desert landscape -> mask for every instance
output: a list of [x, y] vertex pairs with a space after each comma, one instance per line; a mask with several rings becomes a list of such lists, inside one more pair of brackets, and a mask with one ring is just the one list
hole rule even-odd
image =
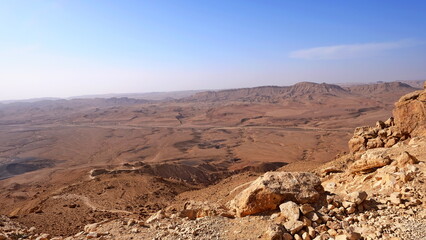
[[144, 0], [97, 1], [75, 0], [1, 0], [0, 6], [0, 240], [352, 240], [426, 240], [426, 30], [426, 1], [350, 1]]
[[[345, 178], [349, 159], [363, 159], [355, 153], [366, 151], [356, 146], [353, 136], [355, 127], [373, 125], [378, 121], [391, 118], [395, 103], [401, 96], [420, 89], [404, 83], [396, 82], [344, 86], [303, 82], [287, 87], [274, 86], [199, 92], [176, 99], [150, 100], [124, 97], [104, 98], [88, 98], [0, 104], [0, 197], [1, 201], [0, 214], [5, 215], [2, 226], [3, 238], [58, 239], [84, 239], [88, 238], [119, 239], [247, 239], [269, 238], [265, 232], [271, 224], [268, 215], [259, 210], [254, 217], [240, 219], [225, 206], [254, 180], [267, 172], [296, 174], [310, 172], [325, 177], [324, 187], [343, 183], [332, 178]], [[198, 229], [199, 224], [207, 224], [198, 236], [188, 232], [163, 236], [165, 224], [186, 219], [187, 229]], [[194, 209], [207, 209], [204, 214], [194, 213], [190, 216], [169, 219], [190, 206]], [[380, 142], [375, 145], [365, 143], [365, 147], [391, 147], [398, 142]], [[320, 170], [343, 159], [347, 162], [324, 172]], [[414, 140], [414, 136], [408, 134], [399, 140], [406, 143]], [[257, 226], [250, 234], [246, 232], [255, 221]], [[234, 229], [227, 233], [220, 229], [222, 225]], [[204, 216], [221, 217], [213, 223]], [[130, 227], [129, 232], [123, 229], [120, 220]], [[414, 126], [422, 126], [424, 119], [420, 118]], [[103, 225], [110, 230], [87, 227]], [[358, 183], [351, 186], [357, 189], [365, 183]], [[425, 157], [416, 155], [416, 159], [422, 162]], [[385, 235], [375, 236], [369, 239], [381, 239]], [[304, 231], [300, 229], [291, 235], [296, 239], [297, 232]], [[274, 211], [279, 204], [265, 211]], [[4, 226], [14, 226], [6, 231]], [[420, 182], [416, 187], [425, 188]], [[335, 172], [344, 174], [328, 175]], [[386, 123], [389, 128], [394, 123]], [[214, 206], [214, 214], [209, 210]], [[168, 217], [161, 217], [167, 212]]]

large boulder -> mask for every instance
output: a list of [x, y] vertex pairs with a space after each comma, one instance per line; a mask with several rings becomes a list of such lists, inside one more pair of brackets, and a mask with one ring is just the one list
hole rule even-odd
[[371, 149], [364, 153], [359, 160], [355, 161], [350, 167], [349, 169], [351, 173], [361, 173], [373, 171], [377, 169], [385, 166], [390, 164], [392, 161], [388, 155], [387, 157], [386, 150], [387, 149], [380, 148], [378, 149]]
[[241, 217], [267, 211], [277, 209], [280, 204], [286, 201], [292, 201], [299, 204], [308, 203], [312, 203], [318, 200], [321, 192], [323, 192], [320, 179], [314, 173], [300, 172], [268, 172], [254, 181], [251, 185], [235, 197], [230, 203], [231, 209], [235, 211], [237, 216]]
[[403, 132], [409, 133], [412, 136], [426, 136], [426, 90], [420, 90], [408, 94], [404, 96], [395, 104], [395, 108], [393, 114], [395, 118], [395, 122], [399, 129]]

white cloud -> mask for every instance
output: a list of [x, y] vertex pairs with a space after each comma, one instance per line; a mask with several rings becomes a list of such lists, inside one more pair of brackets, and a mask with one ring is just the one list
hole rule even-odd
[[369, 43], [359, 44], [339, 45], [319, 47], [312, 48], [299, 50], [291, 52], [289, 55], [290, 58], [305, 59], [310, 60], [333, 59], [342, 59], [355, 58], [369, 56], [388, 50], [396, 49], [418, 45], [423, 43], [413, 40], [400, 40], [402, 41], [391, 42]]

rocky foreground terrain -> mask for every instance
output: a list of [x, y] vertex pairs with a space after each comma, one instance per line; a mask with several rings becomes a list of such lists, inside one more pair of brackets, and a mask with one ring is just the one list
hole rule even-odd
[[318, 239], [354, 240], [359, 239], [410, 239], [417, 240], [426, 239], [426, 90], [419, 90], [404, 96], [396, 103], [392, 118], [385, 121], [378, 121], [375, 127], [360, 127], [355, 129], [354, 135], [349, 142], [350, 153], [339, 157], [310, 172], [287, 172], [278, 170], [260, 175], [231, 176], [212, 186], [185, 192], [175, 199], [175, 203], [164, 207], [148, 218], [139, 218], [135, 216], [106, 218], [102, 221], [86, 225], [83, 231], [71, 236], [56, 236], [43, 233], [32, 227], [24, 226], [5, 216], [0, 217], [0, 239], [179, 239], [269, 239], [274, 240], [301, 239], [305, 240]]

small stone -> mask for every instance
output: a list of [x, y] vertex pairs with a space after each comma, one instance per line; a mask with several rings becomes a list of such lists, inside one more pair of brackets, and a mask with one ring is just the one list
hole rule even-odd
[[315, 210], [310, 204], [304, 204], [300, 206], [300, 211], [301, 211], [303, 215], [307, 215], [306, 214]]
[[342, 205], [344, 208], [348, 208], [352, 206], [356, 206], [356, 204], [352, 202], [347, 201], [343, 201], [342, 204]]
[[401, 204], [401, 193], [397, 192], [395, 192], [391, 194], [389, 198], [389, 200], [392, 204], [397, 205]]
[[273, 224], [272, 226], [271, 224], [265, 233], [265, 236], [266, 234], [268, 240], [282, 240], [283, 234], [286, 232], [283, 226], [278, 224]]
[[88, 239], [97, 238], [98, 236], [99, 235], [95, 232], [91, 232], [87, 234], [86, 238]]
[[368, 196], [366, 192], [364, 191], [355, 191], [357, 192], [353, 192], [347, 195], [346, 197], [349, 202], [352, 202], [358, 205], [362, 203], [367, 197]]
[[321, 220], [319, 216], [316, 212], [310, 212], [306, 214], [306, 217], [310, 220], [314, 222], [321, 222]]
[[349, 240], [349, 239], [344, 233], [343, 235], [339, 235], [335, 236], [335, 240]]
[[308, 233], [311, 238], [314, 238], [316, 235], [315, 229], [314, 228], [309, 226], [307, 229], [308, 229]]
[[309, 227], [312, 225], [312, 221], [306, 217], [304, 215], [301, 220], [303, 221], [304, 225], [304, 226]]
[[146, 220], [146, 224], [147, 222], [148, 224], [162, 219], [166, 216], [165, 215], [163, 210], [159, 210], [159, 211], [150, 217]]
[[294, 239], [297, 240], [303, 240], [301, 236], [298, 234], [294, 234]]
[[309, 232], [304, 232], [302, 235], [302, 240], [311, 240], [311, 238], [308, 233]]
[[336, 236], [337, 235], [337, 231], [333, 229], [330, 229], [327, 231], [329, 235], [330, 234], [332, 236]]
[[127, 226], [132, 226], [137, 222], [133, 219], [129, 219], [127, 222]]
[[341, 224], [338, 222], [334, 221], [330, 221], [326, 223], [326, 226], [330, 228], [331, 229], [332, 229], [336, 230], [341, 229]]
[[287, 230], [288, 231], [292, 234], [294, 234], [301, 230], [304, 226], [303, 222], [301, 221], [288, 221], [284, 223], [284, 226]]
[[48, 240], [50, 236], [49, 234], [44, 234], [46, 233], [42, 234], [38, 237], [37, 236], [36, 240]]
[[279, 206], [281, 213], [281, 215], [285, 216], [289, 221], [295, 221], [299, 219], [300, 215], [299, 206], [295, 203], [291, 201], [289, 201], [284, 203]]
[[87, 233], [96, 231], [97, 227], [98, 227], [98, 223], [92, 223], [94, 224], [89, 224], [85, 226], [84, 227], [84, 231]]
[[357, 209], [353, 206], [350, 207], [346, 209], [346, 210], [348, 214], [351, 214], [355, 212], [356, 210]]

